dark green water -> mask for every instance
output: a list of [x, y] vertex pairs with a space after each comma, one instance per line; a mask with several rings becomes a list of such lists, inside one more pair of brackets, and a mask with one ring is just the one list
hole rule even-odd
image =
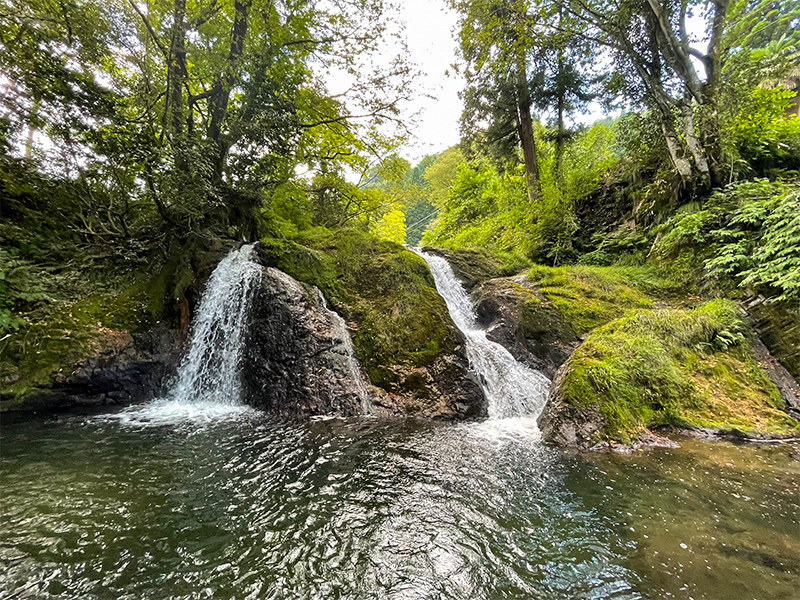
[[543, 599], [660, 598], [795, 600], [800, 598], [800, 464], [789, 447], [747, 447], [686, 440], [681, 450], [656, 450], [629, 456], [569, 454], [542, 446], [522, 421], [470, 425], [325, 421], [291, 426], [251, 412], [213, 421], [149, 426], [108, 416], [15, 420], [5, 417], [2, 424], [2, 524], [0, 532], [0, 598], [141, 598], [478, 599], [523, 598]]

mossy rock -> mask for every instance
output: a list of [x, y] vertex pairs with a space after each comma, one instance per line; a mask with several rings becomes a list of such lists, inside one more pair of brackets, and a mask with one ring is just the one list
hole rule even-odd
[[584, 335], [596, 328], [622, 316], [630, 309], [652, 308], [654, 299], [640, 289], [631, 285], [633, 268], [584, 266], [558, 267], [536, 266], [528, 271], [528, 279], [560, 311], [577, 335]]
[[593, 331], [562, 368], [540, 422], [546, 439], [555, 439], [576, 415], [591, 409], [600, 419], [596, 428], [578, 445], [589, 446], [602, 440], [631, 444], [649, 427], [662, 425], [744, 431], [762, 435], [795, 435], [800, 432], [800, 423], [787, 415], [780, 393], [753, 357], [735, 302], [720, 299], [708, 302], [693, 310], [671, 309], [634, 311]]
[[795, 379], [800, 380], [800, 306], [787, 302], [768, 302], [762, 297], [756, 297], [745, 302], [746, 309], [760, 338], [767, 347], [772, 355], [777, 358]]
[[260, 262], [284, 271], [296, 279], [318, 287], [335, 309], [352, 323], [354, 346], [373, 383], [391, 392], [419, 392], [418, 379], [398, 376], [396, 366], [429, 367], [442, 353], [451, 353], [458, 343], [445, 303], [438, 293], [427, 265], [419, 256], [397, 244], [376, 238], [364, 232], [346, 229], [334, 232], [323, 228], [314, 228], [289, 239], [264, 238], [259, 246]]
[[102, 351], [109, 345], [106, 341], [118, 338], [117, 333], [135, 334], [152, 329], [162, 320], [169, 318], [173, 303], [194, 278], [181, 253], [177, 252], [154, 275], [140, 274], [138, 279], [120, 290], [70, 302], [53, 303], [26, 316], [27, 325], [3, 341], [0, 363], [0, 378], [4, 408], [23, 403], [30, 394], [69, 378], [75, 366], [82, 361]]
[[520, 284], [524, 279], [520, 276], [491, 279], [477, 286], [472, 293], [480, 324], [487, 328], [487, 337], [507, 348], [517, 360], [537, 369], [551, 379], [578, 344], [578, 338], [559, 310], [534, 287]]

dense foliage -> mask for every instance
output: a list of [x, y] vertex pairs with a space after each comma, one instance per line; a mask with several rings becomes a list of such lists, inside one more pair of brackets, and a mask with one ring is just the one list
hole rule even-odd
[[[373, 177], [394, 178], [398, 168], [394, 150], [406, 134], [400, 112], [414, 72], [406, 61], [399, 28], [382, 0], [330, 2], [251, 0], [196, 2], [181, 0], [60, 2], [4, 0], [0, 1], [0, 85], [3, 91], [0, 109], [0, 234], [3, 240], [0, 268], [0, 334], [16, 330], [37, 318], [32, 312], [55, 304], [122, 287], [165, 262], [174, 245], [185, 247], [187, 255], [219, 238], [254, 240], [264, 235], [286, 236], [315, 225], [369, 227], [389, 212], [387, 235], [401, 239], [395, 201], [385, 191], [366, 184]], [[387, 47], [397, 48], [395, 59], [378, 67], [372, 58]]]

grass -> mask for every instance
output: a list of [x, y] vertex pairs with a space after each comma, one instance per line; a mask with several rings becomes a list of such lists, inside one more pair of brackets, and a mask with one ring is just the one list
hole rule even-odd
[[780, 394], [753, 358], [734, 302], [718, 298], [693, 309], [635, 310], [594, 330], [568, 361], [567, 371], [559, 392], [564, 402], [574, 406], [597, 406], [604, 418], [600, 437], [629, 444], [643, 428], [655, 425], [670, 425], [719, 428], [783, 434], [798, 433], [800, 425], [782, 411]]

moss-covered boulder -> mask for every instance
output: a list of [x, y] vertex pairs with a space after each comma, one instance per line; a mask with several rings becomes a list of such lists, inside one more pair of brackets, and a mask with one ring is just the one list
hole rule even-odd
[[560, 444], [588, 448], [603, 443], [632, 444], [652, 436], [648, 428], [667, 425], [724, 432], [739, 432], [751, 436], [793, 436], [800, 433], [800, 423], [788, 415], [782, 395], [755, 359], [736, 305], [733, 301], [717, 299], [693, 309], [635, 310], [592, 331], [559, 372], [539, 423], [545, 439]]
[[577, 335], [582, 336], [596, 328], [624, 315], [628, 310], [650, 308], [667, 299], [673, 299], [679, 291], [678, 286], [657, 270], [644, 267], [606, 267], [578, 265], [559, 267], [535, 266], [527, 272], [528, 281], [548, 300], [558, 309]]
[[112, 404], [143, 399], [155, 393], [166, 376], [173, 371], [180, 354], [181, 336], [162, 321], [166, 318], [175, 265], [169, 265], [154, 277], [133, 284], [116, 293], [103, 294], [74, 302], [54, 305], [29, 316], [27, 324], [2, 342], [0, 410], [21, 410], [39, 408], [64, 408], [75, 405]]
[[486, 415], [486, 403], [479, 385], [470, 374], [463, 336], [452, 322], [443, 299], [439, 296], [427, 265], [420, 257], [397, 244], [381, 240], [358, 230], [332, 231], [318, 227], [289, 239], [265, 238], [259, 246], [260, 261], [266, 266], [278, 268], [298, 280], [318, 287], [334, 309], [347, 319], [359, 360], [363, 363], [371, 382], [388, 393], [383, 399], [389, 410], [423, 416], [457, 418], [479, 417]]

